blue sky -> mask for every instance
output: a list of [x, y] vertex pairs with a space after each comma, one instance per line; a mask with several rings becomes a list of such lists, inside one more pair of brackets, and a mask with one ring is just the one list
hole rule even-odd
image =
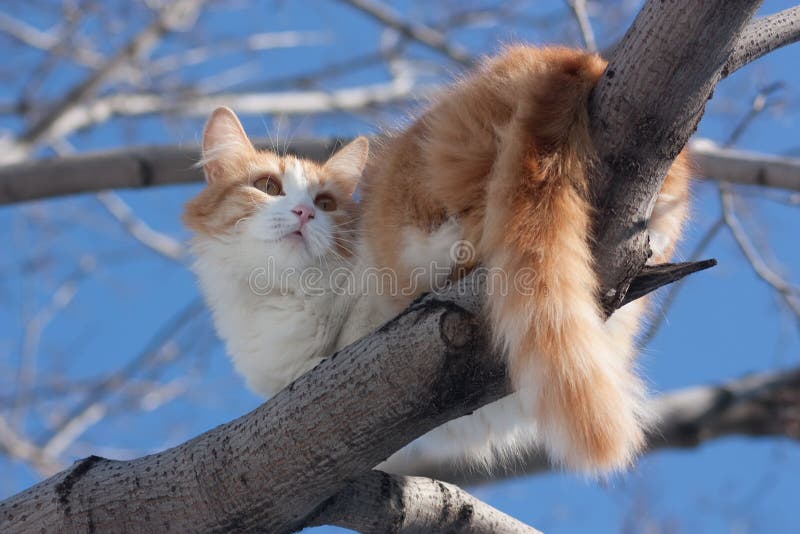
[[[96, 258], [97, 266], [80, 284], [73, 302], [46, 327], [38, 353], [42, 372], [56, 371], [67, 380], [86, 379], [114, 371], [144, 350], [158, 329], [197, 300], [197, 289], [187, 267], [164, 259], [132, 241], [92, 196], [78, 196], [0, 209], [0, 274], [0, 390], [12, 391], [25, 322], [88, 254]], [[522, 520], [549, 532], [617, 531], [690, 532], [797, 532], [800, 526], [794, 507], [799, 490], [800, 448], [791, 440], [730, 438], [687, 450], [663, 451], [644, 457], [633, 473], [602, 484], [565, 474], [546, 474], [474, 488], [476, 496]], [[724, 380], [757, 371], [797, 366], [800, 346], [796, 323], [787, 318], [773, 292], [755, 276], [730, 236], [723, 230], [704, 255], [719, 259], [719, 267], [689, 278], [658, 335], [642, 352], [642, 367], [656, 392]], [[177, 339], [184, 355], [156, 378], [164, 382], [187, 376], [184, 395], [154, 411], [117, 411], [90, 429], [70, 451], [71, 459], [93, 453], [113, 457], [138, 455], [171, 446], [255, 407], [259, 402], [232, 371], [205, 313], [197, 313]], [[198, 21], [203, 30], [190, 38], [203, 43], [258, 31], [304, 30], [325, 32], [328, 42], [318, 46], [274, 50], [259, 56], [255, 64], [260, 80], [285, 76], [373, 50], [381, 35], [376, 24], [332, 1], [314, 0], [307, 2], [280, 2], [277, 11], [258, 6], [251, 10], [213, 8]], [[753, 150], [800, 156], [800, 45], [771, 54], [719, 84], [697, 134], [723, 142], [761, 87], [780, 80], [785, 85], [774, 97], [778, 102], [753, 123], [736, 146]], [[796, 208], [746, 194], [740, 207], [749, 232], [769, 247], [784, 273], [797, 284], [800, 224]], [[165, 121], [157, 117], [113, 122], [69, 139], [78, 151], [160, 143], [187, 144], [197, 142], [202, 120]], [[405, 110], [395, 108], [381, 113], [357, 116], [340, 114], [311, 118], [244, 117], [244, 125], [253, 136], [365, 135], [405, 117]], [[568, 17], [550, 27], [533, 29], [522, 23], [502, 28], [472, 28], [453, 32], [453, 38], [476, 54], [489, 53], [505, 41], [576, 44], [577, 33]], [[179, 220], [181, 206], [200, 186], [175, 186], [146, 191], [124, 191], [121, 196], [152, 228], [185, 239]], [[698, 181], [694, 190], [693, 218], [682, 251], [688, 252], [720, 214], [715, 187]], [[0, 499], [38, 481], [37, 474], [22, 464], [0, 458]], [[599, 2], [592, 18], [602, 47], [618, 37], [625, 25], [613, 17], [613, 2]], [[385, 81], [389, 75], [382, 65], [332, 80], [324, 86], [330, 88]], [[440, 3], [397, 2], [404, 17], [436, 20], [446, 11]], [[66, 66], [50, 80], [43, 93], [55, 97], [86, 73]], [[41, 403], [25, 421], [25, 430], [35, 437], [45, 431], [40, 425], [48, 410], [65, 409], [56, 402]], [[188, 82], [248, 58], [231, 57], [180, 75]], [[563, 12], [563, 2], [533, 2], [525, 11], [531, 15]], [[44, 29], [54, 21], [34, 9], [14, 14]], [[410, 53], [457, 71], [436, 54], [413, 44]], [[793, 5], [790, 1], [766, 1], [762, 11], [767, 14]], [[0, 85], [0, 102], [16, 97], [18, 85]], [[168, 39], [155, 55], [180, 48], [185, 40]], [[0, 129], [19, 132], [19, 122], [0, 116]], [[36, 55], [14, 56], [22, 70]], [[422, 85], [443, 81], [441, 73], [422, 78]], [[99, 44], [108, 52], [117, 44], [112, 40]], [[132, 16], [129, 26], [138, 28], [142, 21]]]

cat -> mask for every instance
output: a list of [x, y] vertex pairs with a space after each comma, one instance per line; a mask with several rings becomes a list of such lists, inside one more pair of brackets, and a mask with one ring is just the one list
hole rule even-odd
[[[488, 295], [487, 311], [498, 348], [508, 353], [509, 375], [517, 392], [430, 432], [377, 466], [390, 472], [413, 474], [426, 464], [459, 458], [491, 462], [497, 454], [515, 454], [514, 448], [543, 444], [551, 459], [567, 467], [597, 473], [626, 468], [642, 445], [645, 420], [644, 389], [633, 370], [633, 337], [644, 312], [645, 298], [626, 305], [605, 322], [596, 301], [597, 283], [589, 250], [591, 215], [588, 178], [593, 159], [586, 107], [589, 93], [606, 66], [600, 57], [569, 49], [513, 46], [447, 91], [409, 129], [386, 137], [365, 165], [361, 207], [346, 203], [351, 218], [344, 251], [333, 254], [358, 273], [373, 268], [389, 268], [407, 290], [431, 264], [448, 266], [452, 275], [462, 274], [480, 262], [512, 276], [527, 267], [534, 269], [533, 294]], [[233, 179], [238, 197], [249, 199], [252, 162], [260, 157], [281, 162], [279, 156], [255, 152], [231, 111], [216, 111], [204, 131], [204, 167], [209, 185], [187, 208], [184, 220], [196, 233], [193, 248], [198, 259], [194, 267], [237, 369], [255, 391], [269, 397], [328, 354], [369, 333], [403, 309], [415, 296], [434, 288], [433, 278], [412, 292], [366, 292], [353, 299], [331, 298], [297, 305], [301, 312], [264, 310], [244, 278], [267, 257], [282, 256], [262, 239], [238, 235], [254, 208], [240, 198], [227, 208], [225, 180]], [[654, 263], [667, 262], [679, 238], [688, 209], [689, 167], [684, 153], [672, 165], [647, 225]], [[348, 168], [344, 199], [352, 202], [352, 192], [367, 159], [368, 143], [360, 137], [321, 167]], [[476, 254], [463, 264], [453, 259], [453, 245], [467, 242]], [[299, 339], [282, 333], [306, 322], [313, 326]], [[319, 263], [327, 255], [322, 248], [313, 261], [303, 259], [297, 266]], [[321, 170], [308, 161], [291, 164]], [[224, 115], [217, 134], [216, 114]]]
[[336, 280], [332, 272], [352, 264], [359, 207], [352, 197], [368, 157], [369, 142], [362, 136], [346, 145], [321, 166], [310, 161], [254, 149], [236, 115], [228, 108], [217, 108], [206, 123], [202, 140], [202, 165], [207, 182], [205, 188], [184, 207], [183, 222], [193, 233], [190, 247], [196, 259], [192, 266], [217, 328], [237, 371], [243, 376], [251, 390], [268, 398], [339, 348], [337, 341], [352, 295], [332, 287]]
[[[565, 48], [536, 48], [518, 44], [485, 61], [477, 71], [446, 89], [416, 121], [400, 132], [386, 136], [372, 152], [362, 179], [361, 226], [364, 230], [358, 260], [369, 267], [392, 270], [399, 278], [399, 287], [417, 286], [415, 292], [374, 293], [356, 303], [342, 333], [350, 340], [394, 316], [434, 284], [419, 285], [418, 271], [434, 263], [448, 266], [456, 277], [478, 264], [513, 276], [527, 269], [532, 274], [526, 292], [488, 294], [486, 312], [497, 349], [507, 355], [507, 368], [514, 394], [430, 432], [378, 467], [391, 472], [413, 474], [421, 460], [442, 460], [457, 455], [487, 459], [498, 452], [514, 454], [513, 447], [540, 444], [555, 464], [593, 474], [625, 470], [643, 447], [647, 420], [645, 387], [633, 369], [633, 337], [645, 307], [643, 299], [626, 305], [606, 322], [598, 302], [598, 282], [590, 250], [592, 215], [589, 178], [595, 157], [589, 132], [588, 96], [607, 65], [598, 55]], [[648, 223], [653, 263], [669, 260], [687, 215], [689, 170], [685, 154], [681, 154], [672, 165]], [[465, 263], [452, 257], [451, 249], [459, 243], [468, 243], [475, 255]]]

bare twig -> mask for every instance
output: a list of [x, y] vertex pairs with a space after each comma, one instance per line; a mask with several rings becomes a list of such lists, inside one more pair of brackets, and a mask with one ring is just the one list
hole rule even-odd
[[57, 43], [57, 39], [49, 32], [44, 32], [38, 29], [12, 17], [5, 13], [0, 13], [0, 32], [11, 37], [24, 44], [38, 49], [49, 50]]
[[[37, 356], [42, 335], [44, 330], [53, 319], [72, 302], [82, 281], [94, 270], [96, 263], [94, 258], [87, 255], [80, 259], [74, 272], [68, 277], [54, 290], [48, 303], [34, 315], [25, 327], [21, 354], [15, 383], [16, 395], [18, 399], [24, 398], [34, 382], [37, 369]], [[18, 417], [22, 405], [15, 402], [14, 411]]]
[[[0, 32], [10, 36], [22, 43], [33, 48], [50, 52], [63, 57], [65, 52], [59, 48], [60, 41], [53, 31], [43, 32], [31, 26], [4, 13], [0, 13]], [[93, 50], [83, 47], [79, 47], [72, 51], [72, 55], [79, 64], [93, 68], [99, 68], [104, 57]]]
[[0, 452], [12, 458], [26, 462], [44, 476], [51, 476], [65, 467], [57, 459], [46, 454], [42, 449], [18, 434], [10, 425], [6, 419], [0, 416]]
[[473, 57], [464, 49], [447, 41], [446, 36], [435, 30], [425, 26], [404, 21], [400, 15], [395, 12], [389, 7], [375, 0], [340, 0], [341, 2], [351, 6], [374, 19], [381, 24], [391, 28], [412, 39], [426, 46], [443, 54], [452, 60], [465, 66], [470, 66], [473, 62]]
[[272, 93], [235, 93], [168, 95], [153, 93], [116, 93], [107, 97], [97, 98], [83, 104], [75, 104], [62, 114], [60, 120], [52, 125], [50, 132], [53, 137], [62, 137], [97, 124], [103, 123], [116, 116], [140, 116], [172, 114], [181, 116], [200, 117], [206, 116], [217, 107], [224, 105], [235, 108], [241, 114], [315, 114], [362, 110], [368, 107], [408, 101], [414, 96], [424, 96], [428, 90], [416, 87], [413, 79], [405, 77], [386, 82], [327, 91], [295, 91]]
[[800, 328], [800, 288], [790, 284], [767, 264], [753, 245], [738, 218], [735, 207], [733, 194], [728, 184], [720, 183], [719, 188], [723, 209], [723, 215], [725, 223], [730, 230], [740, 250], [749, 262], [757, 276], [770, 286], [780, 295], [784, 302], [794, 315]]
[[83, 410], [67, 420], [57, 433], [56, 433], [40, 447], [45, 455], [52, 457], [57, 458], [79, 437], [89, 428], [104, 418], [107, 412], [107, 407], [103, 404], [98, 402], [90, 405]]
[[166, 4], [154, 21], [130, 40], [114, 55], [82, 82], [71, 89], [59, 102], [54, 105], [19, 136], [19, 144], [26, 150], [43, 139], [62, 135], [58, 126], [63, 117], [92, 94], [109, 78], [130, 61], [150, 50], [163, 35], [182, 24], [188, 19], [192, 19], [205, 0], [181, 0]]
[[118, 393], [129, 383], [131, 376], [175, 359], [179, 353], [173, 339], [184, 326], [204, 312], [203, 301], [199, 298], [192, 301], [180, 310], [160, 328], [142, 351], [117, 371], [99, 381], [93, 383], [80, 400], [49, 432], [42, 441], [44, 449], [62, 450], [90, 426], [99, 420], [96, 416], [106, 413], [105, 402], [106, 397], [114, 393]]
[[584, 47], [591, 52], [598, 52], [596, 41], [587, 10], [587, 0], [566, 0], [567, 3], [578, 25], [583, 41]]
[[212, 46], [203, 46], [186, 49], [178, 53], [163, 56], [149, 62], [148, 75], [160, 75], [174, 70], [180, 67], [199, 64], [218, 56], [243, 51], [241, 50], [253, 51], [302, 46], [312, 46], [328, 43], [332, 40], [326, 32], [283, 31], [281, 32], [272, 32], [258, 33], [240, 37], [229, 41], [217, 42]]
[[[740, 249], [757, 275], [779, 293], [788, 307], [793, 313], [800, 326], [800, 290], [792, 286], [773, 270], [760, 255], [750, 240], [736, 213], [735, 196], [732, 187], [728, 184], [723, 182], [718, 185], [722, 206], [722, 216], [725, 224], [731, 232]], [[771, 93], [781, 88], [781, 84], [773, 84], [760, 91], [754, 98], [748, 111], [739, 122], [732, 132], [725, 144], [725, 148], [733, 145], [753, 122], [768, 106], [767, 96]]]
[[130, 208], [115, 192], [105, 191], [96, 195], [97, 199], [114, 218], [118, 220], [128, 233], [140, 243], [164, 257], [170, 260], [181, 262], [185, 252], [183, 244], [170, 236], [154, 230], [136, 215]]

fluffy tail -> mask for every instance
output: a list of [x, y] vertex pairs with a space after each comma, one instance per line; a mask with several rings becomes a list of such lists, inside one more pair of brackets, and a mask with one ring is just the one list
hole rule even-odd
[[599, 58], [575, 52], [569, 54], [562, 52], [544, 60], [541, 72], [536, 76], [500, 136], [501, 149], [490, 177], [484, 232], [479, 245], [486, 266], [503, 271], [508, 279], [508, 292], [490, 291], [488, 304], [495, 340], [507, 350], [509, 372], [515, 387], [526, 400], [538, 425], [538, 433], [551, 457], [570, 468], [591, 472], [601, 472], [625, 468], [643, 445], [644, 387], [631, 369], [629, 360], [616, 352], [597, 302], [598, 285], [589, 244], [591, 230], [587, 169], [591, 165], [592, 151], [588, 133], [587, 96], [604, 66]]

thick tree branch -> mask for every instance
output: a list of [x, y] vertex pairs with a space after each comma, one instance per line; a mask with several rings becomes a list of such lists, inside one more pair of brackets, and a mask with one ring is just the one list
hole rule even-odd
[[[800, 367], [789, 371], [755, 374], [715, 386], [699, 386], [661, 395], [652, 401], [654, 417], [658, 424], [649, 436], [647, 448], [648, 452], [669, 448], [687, 448], [696, 447], [713, 440], [731, 436], [780, 437], [800, 439]], [[411, 474], [439, 479], [462, 485], [476, 485], [519, 476], [529, 475], [553, 468], [539, 449], [529, 449], [512, 462], [500, 463], [488, 470], [456, 462], [433, 464], [418, 463]]]
[[[0, 166], [0, 204], [19, 202], [47, 197], [111, 189], [149, 187], [203, 181], [203, 171], [195, 166], [200, 154], [197, 145], [184, 146], [157, 146], [109, 151], [51, 159], [27, 161], [9, 166]], [[291, 152], [317, 160], [325, 160], [337, 146], [337, 140], [299, 140], [292, 143], [289, 148]], [[262, 141], [260, 145], [266, 148], [272, 147], [272, 142]]]
[[133, 461], [114, 461], [92, 457], [0, 504], [0, 532], [25, 532], [43, 527], [66, 532], [91, 523], [98, 531], [161, 531], [167, 522], [183, 531], [258, 529], [271, 532], [286, 532], [303, 526], [310, 512], [414, 438], [451, 419], [466, 414], [508, 393], [502, 359], [487, 357], [491, 352], [478, 317], [483, 289], [467, 280], [455, 285], [448, 294], [424, 297], [379, 331], [331, 357], [256, 410], [177, 447]]
[[589, 104], [592, 136], [598, 155], [595, 190], [599, 213], [613, 216], [596, 218], [595, 247], [596, 266], [602, 289], [601, 297], [607, 312], [614, 311], [623, 300], [630, 284], [645, 264], [650, 254], [645, 227], [653, 202], [661, 187], [668, 168], [695, 129], [714, 86], [721, 78], [721, 70], [741, 32], [760, 4], [760, 0], [717, 0], [698, 3], [693, 0], [678, 0], [667, 2], [648, 0], [620, 43], [615, 47], [607, 68], [594, 90]]
[[[203, 181], [202, 170], [193, 166], [199, 159], [199, 147], [189, 145], [185, 146], [150, 146], [81, 154], [60, 158], [28, 161], [12, 165], [0, 166], [0, 205], [74, 194], [100, 191], [110, 189], [138, 188], [197, 182]], [[783, 157], [722, 148], [707, 140], [696, 140], [690, 146], [696, 172], [702, 177], [746, 185], [755, 185], [800, 191], [800, 159]], [[328, 157], [342, 141], [337, 139], [298, 139], [288, 145], [288, 152], [319, 161]], [[265, 148], [272, 148], [272, 142], [263, 140], [256, 144]]]
[[350, 529], [365, 534], [382, 534], [390, 532], [400, 534], [425, 534], [435, 532], [443, 532], [483, 534], [534, 534], [538, 531], [484, 503], [455, 486], [427, 478], [398, 476], [376, 471], [370, 471], [319, 507], [306, 526], [334, 525]]

